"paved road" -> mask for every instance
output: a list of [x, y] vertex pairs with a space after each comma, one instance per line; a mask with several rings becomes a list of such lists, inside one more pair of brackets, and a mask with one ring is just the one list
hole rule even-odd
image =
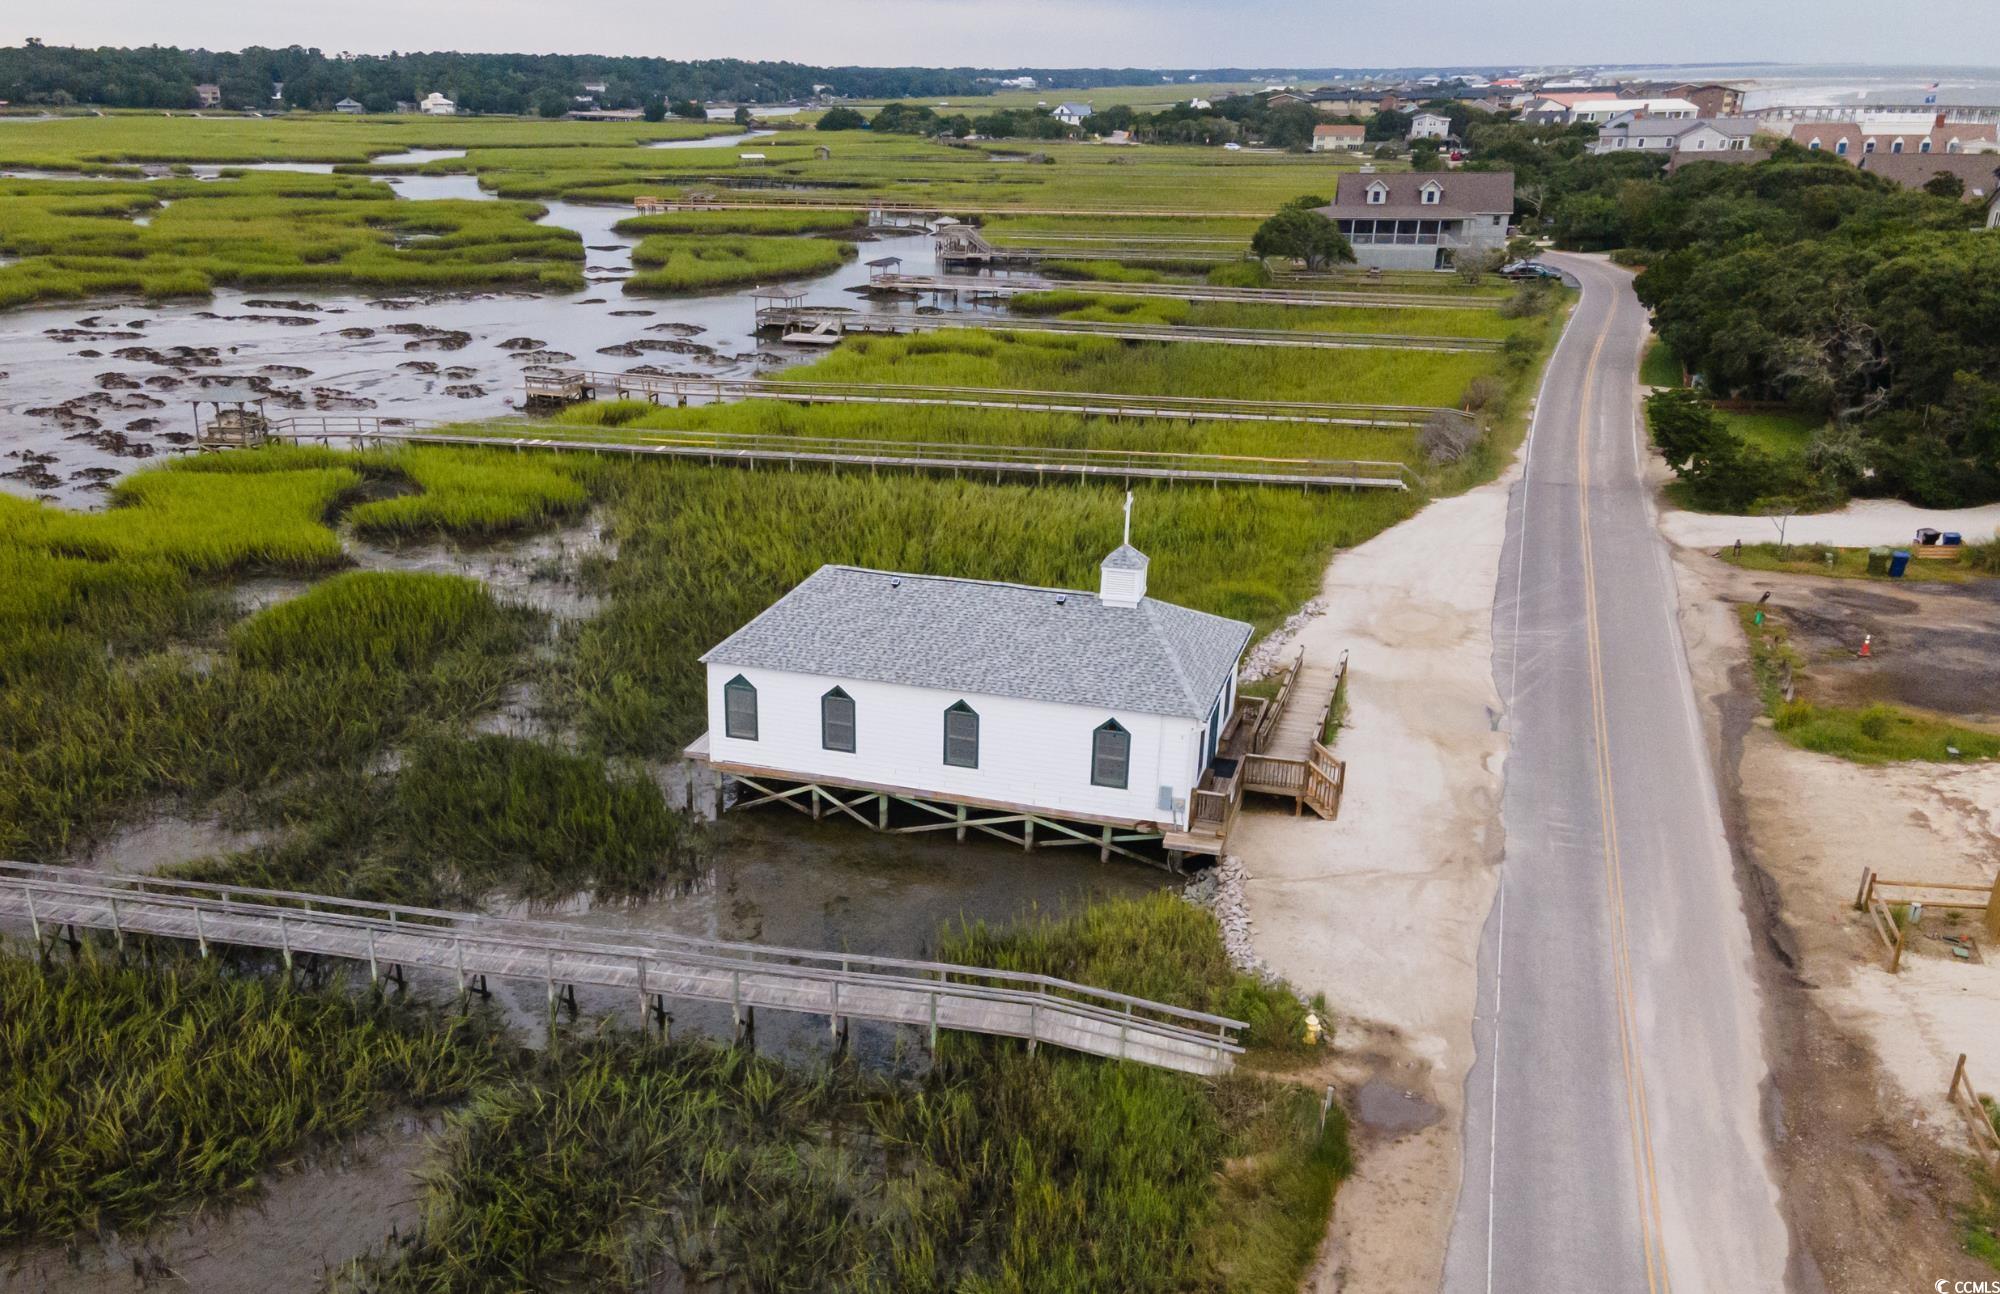
[[1446, 1262], [1449, 1294], [1495, 1291], [1781, 1291], [1789, 1251], [1759, 1112], [1765, 1076], [1750, 945], [1675, 615], [1674, 581], [1638, 465], [1636, 363], [1646, 321], [1625, 273], [1597, 259], [1552, 257], [1582, 280], [1583, 297], [1552, 362], [1531, 436], [1524, 479], [1513, 488], [1495, 612], [1495, 672], [1511, 736], [1504, 792], [1505, 860], [1500, 891], [1481, 943], [1477, 1063], [1468, 1081], [1464, 1181]]

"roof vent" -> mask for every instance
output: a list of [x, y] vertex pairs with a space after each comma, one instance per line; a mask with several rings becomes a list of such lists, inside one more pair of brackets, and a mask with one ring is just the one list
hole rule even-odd
[[898, 576], [891, 576], [890, 583], [892, 588], [899, 588], [902, 582], [901, 578]]
[[1066, 604], [1067, 598], [1067, 594], [1060, 593], [1055, 596], [1055, 601], [1057, 605], [1062, 605]]

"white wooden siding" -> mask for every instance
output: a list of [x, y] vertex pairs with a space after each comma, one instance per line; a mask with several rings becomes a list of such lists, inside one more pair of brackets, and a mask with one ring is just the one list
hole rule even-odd
[[[948, 798], [962, 796], [1027, 805], [1058, 815], [1070, 813], [1186, 826], [1188, 796], [1198, 775], [1203, 721], [777, 671], [712, 665], [708, 668], [709, 754], [717, 762], [763, 767], [804, 780], [821, 777], [903, 787]], [[1091, 785], [1093, 733], [1107, 719], [1116, 719], [1132, 736], [1128, 785], [1123, 789]], [[980, 715], [978, 768], [948, 767], [943, 758], [944, 709], [962, 699]], [[855, 702], [856, 750], [852, 753], [824, 750], [821, 740], [821, 696], [837, 685]], [[739, 673], [757, 688], [759, 739], [750, 741], [728, 738], [723, 719], [723, 687]], [[1160, 810], [1160, 787], [1169, 787], [1178, 811]]]

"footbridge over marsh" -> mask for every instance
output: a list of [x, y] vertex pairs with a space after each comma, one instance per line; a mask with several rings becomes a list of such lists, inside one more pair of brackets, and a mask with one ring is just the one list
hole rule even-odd
[[854, 1019], [926, 1029], [934, 1046], [940, 1029], [1007, 1037], [1199, 1075], [1226, 1073], [1242, 1052], [1240, 1021], [1045, 976], [942, 963], [706, 940], [653, 931], [610, 930], [581, 924], [490, 916], [298, 893], [0, 861], [0, 919], [27, 927], [38, 946], [88, 930], [108, 933], [121, 945], [137, 935], [193, 943], [205, 957], [216, 946], [276, 952], [288, 968], [302, 955], [365, 963], [373, 980], [424, 970], [454, 980], [461, 994], [483, 990], [489, 977], [545, 984], [551, 1009], [581, 986], [630, 992], [643, 1018], [665, 1019], [668, 1004], [677, 999], [729, 1004], [740, 1033], [758, 1008], [824, 1017], [837, 1040]]

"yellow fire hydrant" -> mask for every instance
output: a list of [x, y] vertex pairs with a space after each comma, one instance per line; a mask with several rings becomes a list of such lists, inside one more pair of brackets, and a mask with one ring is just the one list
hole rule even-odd
[[1322, 1040], [1324, 1028], [1323, 1024], [1316, 1012], [1309, 1011], [1304, 1021], [1304, 1041], [1309, 1046], [1319, 1046]]

